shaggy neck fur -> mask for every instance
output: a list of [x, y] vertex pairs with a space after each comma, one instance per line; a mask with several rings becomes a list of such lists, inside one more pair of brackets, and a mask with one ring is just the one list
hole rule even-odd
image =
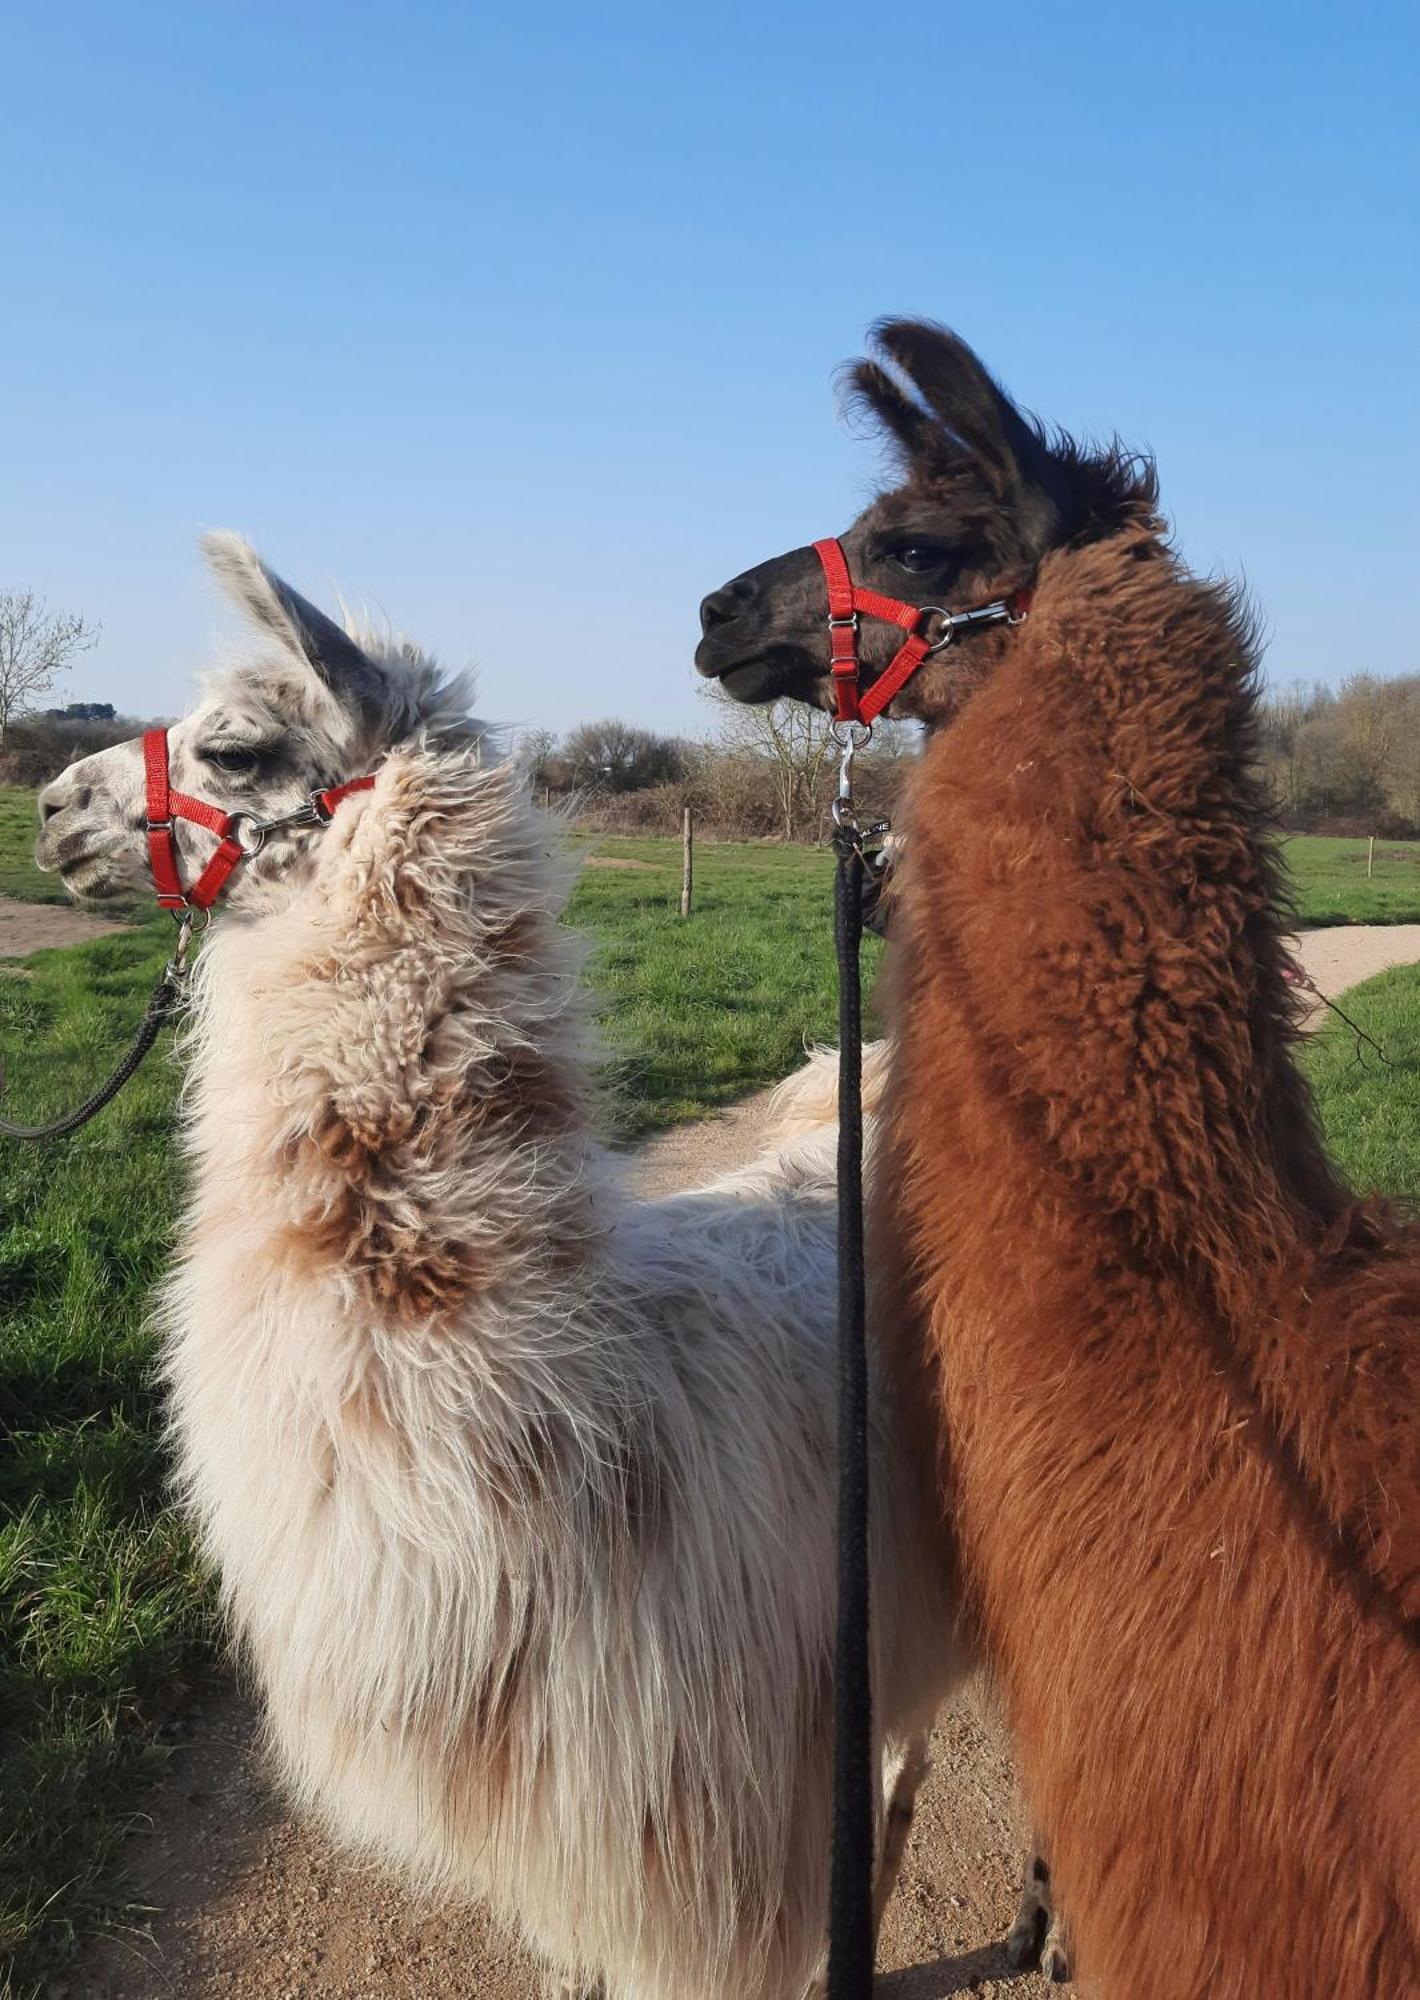
[[[630, 1203], [589, 1131], [575, 944], [556, 922], [568, 880], [552, 834], [505, 766], [484, 766], [477, 748], [392, 751], [371, 794], [344, 806], [320, 841], [314, 875], [285, 909], [218, 926], [199, 970], [190, 1128], [198, 1185], [166, 1307], [180, 1461], [293, 1785], [344, 1837], [431, 1880], [486, 1896], [560, 1968], [641, 2000], [761, 2000], [805, 1993], [822, 1958], [830, 1748], [833, 1199], [827, 1172], [798, 1176], [789, 1163], [673, 1204]], [[876, 1440], [878, 1702], [885, 1742], [899, 1744], [926, 1720], [954, 1670], [905, 1493], [880, 1430]]]
[[1377, 1204], [1351, 1204], [1326, 1163], [1294, 1063], [1272, 856], [1252, 763], [1252, 678], [1247, 633], [1226, 593], [1187, 577], [1143, 519], [1107, 540], [1045, 559], [1030, 620], [956, 723], [929, 743], [912, 795], [895, 1021], [900, 1031], [883, 1231], [903, 1233], [924, 1345], [904, 1360], [934, 1377], [943, 1410], [952, 1503], [977, 1617], [1004, 1681], [1030, 1792], [1076, 1936], [1080, 1972], [1107, 1996], [1356, 1996], [1420, 1990], [1415, 1803], [1420, 1796], [1420, 1453], [1420, 1248]]

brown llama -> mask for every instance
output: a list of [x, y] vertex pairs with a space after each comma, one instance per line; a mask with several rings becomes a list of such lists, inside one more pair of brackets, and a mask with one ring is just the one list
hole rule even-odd
[[[924, 1377], [969, 1602], [998, 1675], [1082, 1975], [1112, 2000], [1343, 2000], [1420, 1994], [1420, 1230], [1344, 1187], [1327, 1161], [1296, 1065], [1276, 860], [1256, 765], [1254, 633], [1235, 593], [1188, 574], [1164, 536], [1151, 469], [1114, 449], [1091, 453], [1023, 418], [962, 342], [927, 324], [889, 323], [854, 385], [902, 448], [906, 476], [842, 537], [855, 580], [913, 603], [962, 610], [1030, 586], [1026, 622], [977, 630], [931, 656], [893, 707], [933, 726], [907, 802], [890, 1013], [897, 1044], [872, 1249], [897, 1298], [902, 1373]], [[817, 558], [806, 548], [761, 565], [706, 600], [699, 665], [748, 700], [788, 693], [829, 705], [824, 594]], [[865, 683], [903, 635], [868, 622], [861, 637]]]

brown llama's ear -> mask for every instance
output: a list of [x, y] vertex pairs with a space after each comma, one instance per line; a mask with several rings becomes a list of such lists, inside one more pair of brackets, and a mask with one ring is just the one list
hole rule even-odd
[[1069, 509], [1063, 471], [1037, 427], [1026, 420], [966, 343], [946, 329], [924, 320], [878, 322], [871, 335], [874, 343], [913, 385], [939, 423], [932, 428], [957, 444], [968, 455], [1002, 505], [1025, 515], [1031, 538], [1046, 541]]
[[212, 532], [203, 537], [203, 551], [217, 579], [254, 622], [287, 649], [297, 652], [340, 701], [367, 710], [384, 708], [388, 690], [383, 672], [341, 627], [311, 604], [259, 559], [251, 545], [236, 533]]
[[907, 395], [887, 371], [874, 361], [864, 359], [852, 367], [848, 374], [848, 401], [860, 406], [892, 432], [910, 461], [928, 452], [935, 426], [929, 413]]

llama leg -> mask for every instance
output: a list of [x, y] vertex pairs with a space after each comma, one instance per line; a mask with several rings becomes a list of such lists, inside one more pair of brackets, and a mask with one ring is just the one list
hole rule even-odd
[[908, 1747], [893, 1787], [885, 1815], [883, 1845], [874, 1891], [873, 1921], [875, 1939], [900, 1872], [912, 1825], [917, 1795], [930, 1767], [927, 1736], [913, 1738]]
[[1032, 1844], [1017, 1912], [1005, 1945], [1008, 1963], [1017, 1970], [1037, 1966], [1051, 1983], [1063, 1983], [1069, 1979], [1069, 1954], [1063, 1919], [1054, 1907], [1050, 1882], [1050, 1870], [1037, 1837]]

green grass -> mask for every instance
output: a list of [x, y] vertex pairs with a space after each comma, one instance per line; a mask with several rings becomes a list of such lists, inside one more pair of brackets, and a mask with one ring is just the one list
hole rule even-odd
[[[159, 1409], [143, 1322], [145, 1295], [172, 1253], [179, 1189], [171, 1126], [176, 1070], [164, 1043], [122, 1097], [84, 1135], [53, 1149], [0, 1144], [0, 1717], [0, 1993], [8, 1955], [17, 1994], [55, 1968], [69, 1939], [102, 1924], [114, 1909], [105, 1869], [158, 1749], [163, 1720], [212, 1647], [211, 1595], [181, 1523], [166, 1509]], [[807, 1038], [831, 1038], [836, 1010], [829, 929], [832, 865], [826, 853], [751, 845], [701, 845], [692, 921], [680, 921], [678, 842], [598, 839], [590, 853], [649, 866], [584, 870], [571, 915], [592, 941], [591, 972], [611, 1061], [610, 1131], [623, 1140], [708, 1112], [788, 1072]], [[11, 1114], [37, 1118], [75, 1101], [107, 1067], [133, 1027], [172, 933], [168, 920], [152, 916], [132, 931], [0, 969], [0, 1045], [12, 1083]], [[1395, 972], [1348, 999], [1399, 1067], [1378, 1077], [1358, 1068], [1343, 1030], [1331, 1029], [1307, 1051], [1335, 1148], [1358, 1183], [1420, 1195], [1420, 973]], [[1292, 842], [1301, 900], [1311, 922], [1359, 914], [1354, 851], [1364, 843]], [[0, 789], [0, 894], [55, 900], [55, 884], [28, 863], [33, 800]], [[1393, 895], [1392, 914], [1420, 917], [1420, 892], [1407, 904], [1410, 852], [1400, 849], [1369, 893]]]
[[1367, 879], [1367, 840], [1296, 835], [1285, 843], [1284, 854], [1292, 880], [1298, 921], [1304, 928], [1353, 923], [1420, 922], [1420, 842], [1376, 842], [1373, 879]]
[[[588, 844], [593, 856], [648, 864], [638, 868], [586, 867], [574, 895], [569, 919], [595, 942], [590, 968], [603, 1035], [613, 1055], [611, 1119], [616, 1137], [629, 1138], [720, 1108], [758, 1086], [778, 1080], [800, 1061], [806, 1039], [830, 1040], [836, 1032], [836, 984], [831, 933], [833, 862], [827, 851], [733, 843], [697, 847], [693, 915], [688, 923], [679, 918], [680, 849], [672, 839], [601, 839]], [[877, 963], [877, 940], [868, 940], [865, 977]]]
[[[163, 1051], [85, 1135], [55, 1150], [0, 1141], [0, 1657], [0, 1962], [15, 1954], [17, 1988], [37, 1967], [40, 1941], [50, 1955], [103, 1914], [102, 1872], [151, 1755], [156, 1730], [184, 1664], [197, 1655], [208, 1627], [208, 1600], [183, 1526], [163, 1505], [162, 1453], [142, 1300], [171, 1253], [178, 1176], [170, 1135], [174, 1067]], [[19, 1115], [40, 1116], [83, 1093], [131, 1029], [168, 941], [168, 926], [153, 925], [0, 970], [0, 1039]]]
[[35, 902], [66, 904], [69, 899], [56, 876], [42, 874], [34, 865], [32, 853], [36, 823], [35, 795], [31, 792], [14, 786], [0, 786], [0, 895]]
[[1329, 1148], [1354, 1186], [1420, 1204], [1420, 965], [1392, 968], [1347, 993], [1341, 1001], [1347, 1014], [1379, 1045], [1384, 1061], [1333, 1014], [1307, 1042], [1302, 1061], [1321, 1106]]

